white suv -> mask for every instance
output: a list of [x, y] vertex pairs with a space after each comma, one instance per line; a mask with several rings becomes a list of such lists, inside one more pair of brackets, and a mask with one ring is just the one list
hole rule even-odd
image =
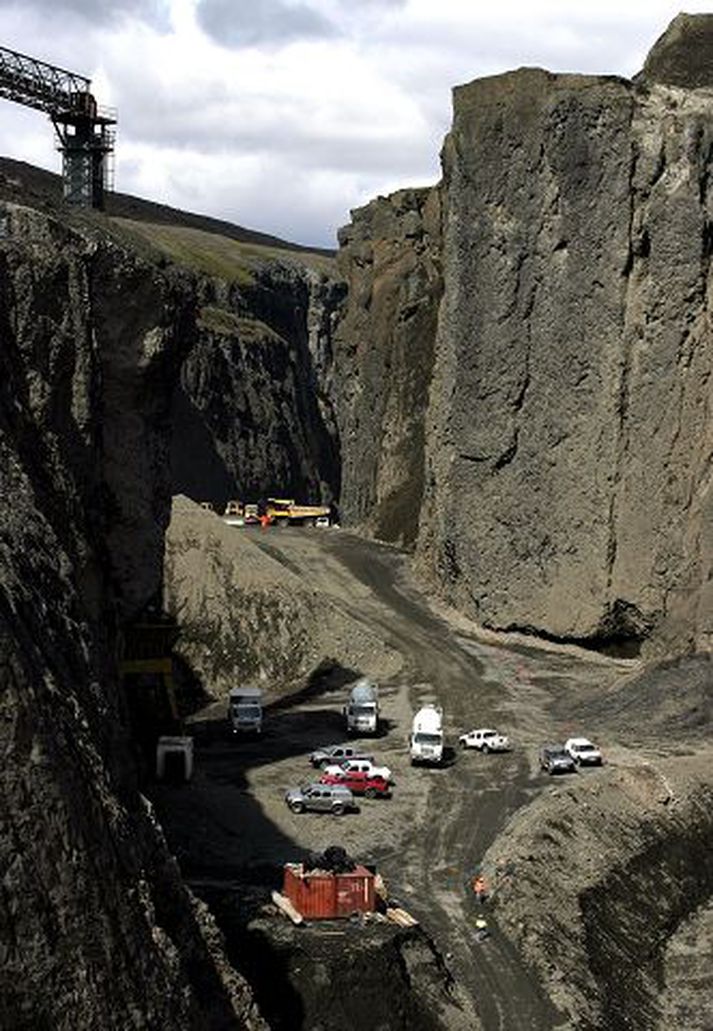
[[473, 730], [459, 737], [459, 742], [462, 748], [472, 748], [479, 749], [482, 753], [495, 752], [503, 752], [509, 750], [509, 742], [508, 737], [500, 734], [494, 729], [487, 728]]
[[602, 765], [603, 761], [603, 757], [601, 751], [590, 741], [583, 737], [569, 738], [565, 743], [564, 749], [572, 758], [577, 765]]

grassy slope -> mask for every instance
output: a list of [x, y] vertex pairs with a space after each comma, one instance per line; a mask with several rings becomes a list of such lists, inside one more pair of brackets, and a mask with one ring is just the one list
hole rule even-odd
[[158, 224], [121, 218], [111, 219], [123, 232], [140, 239], [161, 252], [171, 261], [228, 281], [248, 285], [252, 280], [252, 273], [260, 265], [269, 260], [278, 260], [305, 265], [319, 272], [329, 273], [332, 269], [333, 259], [323, 254], [307, 251], [296, 252], [285, 247], [232, 239], [222, 235], [183, 225]]
[[[119, 193], [107, 194], [106, 215], [91, 213], [91, 218], [104, 219], [108, 214], [110, 224], [125, 240], [157, 250], [176, 263], [232, 281], [250, 283], [254, 270], [263, 262], [276, 259], [295, 262], [322, 272], [331, 272], [333, 252], [303, 246], [227, 222]], [[62, 204], [60, 176], [21, 162], [0, 156], [0, 197], [40, 207], [53, 209]]]

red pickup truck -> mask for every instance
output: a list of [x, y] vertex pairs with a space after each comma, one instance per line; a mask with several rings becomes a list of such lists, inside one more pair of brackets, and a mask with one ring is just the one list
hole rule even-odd
[[345, 772], [323, 774], [320, 779], [323, 784], [339, 784], [349, 788], [354, 795], [363, 795], [368, 798], [382, 797], [387, 798], [391, 796], [391, 783], [383, 777], [369, 774], [361, 771], [343, 771]]

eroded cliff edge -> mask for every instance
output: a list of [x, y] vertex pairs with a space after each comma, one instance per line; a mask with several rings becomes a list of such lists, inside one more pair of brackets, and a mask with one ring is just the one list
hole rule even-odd
[[[343, 239], [342, 265], [349, 271], [351, 319], [358, 323], [355, 383], [367, 384], [357, 400], [363, 411], [381, 410], [384, 390], [369, 389], [369, 369], [378, 361], [387, 371], [387, 394], [399, 390], [398, 338], [433, 356], [433, 369], [417, 432], [404, 435], [411, 462], [423, 463], [423, 500], [414, 502], [412, 482], [398, 484], [391, 506], [418, 507], [417, 559], [456, 604], [483, 624], [606, 645], [655, 638], [659, 647], [706, 647], [710, 638], [710, 487], [713, 426], [710, 414], [710, 380], [713, 345], [710, 333], [711, 197], [709, 173], [713, 142], [713, 79], [699, 60], [685, 82], [686, 41], [710, 46], [711, 17], [678, 18], [635, 81], [522, 70], [455, 88], [453, 126], [443, 150], [443, 182], [435, 189], [442, 209], [442, 242], [437, 258], [444, 285], [433, 336], [408, 333], [402, 307], [395, 306], [385, 328], [372, 299], [361, 301], [373, 272], [363, 252], [377, 255], [391, 248], [398, 233], [358, 211]], [[341, 417], [346, 516], [378, 533], [373, 516], [366, 517], [362, 497], [371, 506], [388, 439], [410, 425], [418, 406], [401, 403], [382, 424], [367, 427], [380, 441], [354, 440], [349, 413]]]
[[196, 333], [193, 291], [185, 277], [156, 269], [115, 244], [88, 219], [57, 217], [5, 202], [0, 209], [0, 497], [3, 509], [0, 545], [0, 745], [2, 749], [0, 861], [2, 888], [0, 895], [0, 1022], [4, 1027], [201, 1028], [262, 1024], [254, 1015], [249, 991], [223, 958], [216, 927], [182, 885], [177, 867], [137, 787], [117, 666], [121, 626], [154, 599], [161, 583], [164, 533], [171, 496], [168, 462], [170, 393], [182, 358]]

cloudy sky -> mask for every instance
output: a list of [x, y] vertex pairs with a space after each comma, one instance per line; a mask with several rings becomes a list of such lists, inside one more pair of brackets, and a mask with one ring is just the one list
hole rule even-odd
[[[336, 227], [348, 221], [349, 209], [402, 186], [431, 183], [439, 178], [438, 152], [451, 117], [450, 86], [526, 64], [557, 70], [633, 75], [641, 66], [647, 50], [680, 8], [680, 0], [598, 0], [597, 4], [560, 0], [145, 0], [0, 0], [0, 44], [91, 77], [98, 102], [118, 106], [117, 189], [226, 219], [301, 242], [333, 246]], [[44, 115], [0, 100], [0, 153], [59, 171], [51, 128]], [[713, 4], [688, 1], [686, 11], [713, 10]]]

